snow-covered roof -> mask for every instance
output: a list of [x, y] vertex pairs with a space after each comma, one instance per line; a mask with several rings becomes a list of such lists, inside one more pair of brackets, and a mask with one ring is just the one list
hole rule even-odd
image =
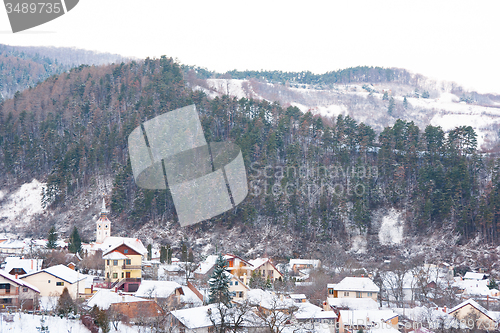
[[121, 260], [128, 259], [128, 257], [121, 253], [117, 251], [112, 251], [114, 252], [110, 252], [103, 256], [103, 259], [108, 260]]
[[305, 299], [307, 298], [305, 294], [291, 294], [288, 296], [292, 299]]
[[182, 296], [181, 294], [181, 302], [186, 304], [190, 304], [193, 306], [201, 306], [203, 305], [203, 301], [190, 289], [186, 286], [182, 286], [183, 294]]
[[362, 325], [370, 325], [373, 323], [377, 323], [386, 322], [394, 317], [398, 316], [394, 311], [389, 309], [381, 310], [340, 310], [340, 320], [344, 323], [348, 324], [353, 323], [359, 325], [362, 323]]
[[130, 302], [135, 302], [148, 301], [148, 300], [130, 295], [121, 294], [121, 295], [116, 293], [111, 290], [107, 289], [99, 289], [88, 301], [86, 306], [92, 307], [95, 305], [103, 310], [107, 310], [111, 305], [115, 303]]
[[283, 297], [264, 290], [258, 289], [252, 289], [248, 291], [247, 298], [250, 302], [254, 304], [258, 304], [264, 308], [269, 309], [273, 308], [276, 309], [285, 309], [295, 307], [300, 303], [295, 303], [292, 299]]
[[488, 275], [483, 273], [467, 272], [464, 277], [464, 279], [469, 280], [482, 280], [486, 278], [487, 276]]
[[122, 245], [125, 245], [142, 255], [146, 254], [147, 250], [144, 246], [142, 242], [137, 238], [121, 237], [116, 237], [110, 236], [105, 238], [102, 244], [100, 244], [100, 248], [103, 252], [103, 256], [104, 255]]
[[5, 260], [6, 264], [4, 270], [9, 273], [12, 269], [16, 268], [20, 268], [24, 270], [27, 274], [37, 271], [41, 269], [43, 263], [43, 259], [22, 259], [19, 257], [9, 257], [5, 258]]
[[371, 292], [379, 292], [380, 288], [369, 278], [365, 277], [346, 277], [339, 283], [335, 285], [334, 290], [341, 291], [350, 291]]
[[162, 281], [142, 280], [142, 281], [135, 295], [135, 296], [139, 297], [148, 298], [167, 298], [171, 295], [175, 293], [176, 290], [180, 288], [182, 294], [182, 289], [181, 285], [176, 282], [170, 281]]
[[354, 310], [371, 310], [378, 309], [378, 305], [376, 301], [370, 298], [327, 298], [328, 304], [333, 307], [340, 308], [346, 308]]
[[448, 311], [448, 314], [451, 314], [461, 308], [465, 306], [470, 305], [478, 310], [487, 316], [494, 321], [496, 321], [496, 316], [472, 299], [469, 299], [465, 301], [452, 308]]
[[193, 329], [214, 326], [208, 314], [208, 310], [215, 308], [216, 304], [210, 304], [210, 305], [179, 310], [171, 311], [171, 315], [181, 322], [185, 327], [189, 329]]
[[259, 267], [263, 265], [269, 261], [269, 258], [256, 258], [258, 259], [253, 259], [248, 261], [253, 267], [252, 266], [252, 270], [258, 269]]
[[320, 265], [320, 260], [314, 259], [290, 259], [289, 266], [292, 267], [295, 265], [306, 265], [314, 267], [314, 268], [318, 268]]
[[85, 274], [80, 274], [76, 271], [71, 269], [64, 265], [56, 265], [37, 272], [35, 272], [21, 276], [20, 279], [23, 279], [29, 276], [37, 274], [44, 272], [54, 276], [71, 284], [75, 283], [82, 280], [86, 278]]
[[7, 272], [2, 270], [0, 270], [0, 276], [17, 284], [17, 285], [26, 287], [31, 289], [38, 293], [40, 293], [40, 290], [36, 287], [32, 285], [31, 284], [21, 280], [18, 277], [16, 280], [15, 276], [11, 275]]
[[210, 270], [215, 264], [218, 256], [216, 255], [209, 255], [204, 261], [200, 263], [198, 267], [194, 272], [196, 274], [207, 274]]
[[298, 309], [294, 315], [297, 319], [301, 320], [310, 319], [333, 319], [338, 318], [334, 311], [324, 311], [322, 308], [307, 302], [297, 304]]

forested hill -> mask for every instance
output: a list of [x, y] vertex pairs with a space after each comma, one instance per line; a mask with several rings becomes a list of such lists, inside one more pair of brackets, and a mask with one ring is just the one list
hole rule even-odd
[[101, 53], [90, 51], [67, 48], [43, 47], [33, 47], [11, 46], [0, 44], [0, 100], [5, 99], [12, 98], [16, 92], [31, 88], [53, 75], [60, 74], [74, 67], [77, 67], [83, 64], [92, 65], [99, 65], [113, 63], [119, 63], [127, 60], [126, 58], [115, 54]]
[[[372, 128], [342, 115], [331, 122], [292, 107], [284, 108], [277, 103], [225, 96], [209, 99], [202, 91], [192, 91], [186, 87], [182, 68], [170, 58], [157, 59], [103, 66], [82, 66], [49, 79], [0, 104], [0, 179], [2, 189], [14, 188], [35, 178], [48, 183], [43, 199], [47, 212], [37, 217], [37, 226], [4, 224], [2, 228], [43, 236], [53, 224], [63, 233], [77, 225], [89, 241], [93, 236], [93, 224], [89, 220], [103, 191], [110, 206], [114, 233], [140, 236], [150, 239], [174, 238], [180, 228], [176, 222], [175, 211], [168, 191], [141, 190], [134, 184], [127, 149], [127, 136], [143, 121], [174, 109], [194, 103], [199, 111], [207, 141], [232, 141], [241, 147], [248, 172], [250, 192], [247, 198], [234, 210], [185, 230], [186, 241], [201, 247], [223, 236], [214, 232], [224, 227], [225, 246], [241, 253], [265, 252], [270, 255], [291, 256], [293, 251], [301, 253], [319, 244], [339, 244], [348, 250], [354, 239], [364, 238], [369, 249], [404, 244], [399, 236], [429, 235], [441, 230], [458, 235], [458, 240], [464, 242], [479, 235], [485, 242], [498, 243], [500, 227], [500, 172], [495, 158], [478, 154], [475, 132], [470, 126], [463, 126], [446, 133], [439, 127], [418, 128], [414, 123], [399, 120], [378, 135]], [[389, 210], [397, 212], [404, 224], [398, 237], [381, 238], [381, 221]], [[248, 235], [260, 234], [258, 242], [269, 244], [264, 248]]]

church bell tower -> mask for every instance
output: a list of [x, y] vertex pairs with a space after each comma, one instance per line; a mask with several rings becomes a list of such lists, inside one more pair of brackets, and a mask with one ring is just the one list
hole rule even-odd
[[106, 210], [105, 201], [103, 197], [102, 207], [101, 211], [100, 216], [96, 223], [96, 243], [103, 243], [103, 242], [105, 238], [110, 236], [111, 227], [111, 223], [107, 216], [108, 211]]

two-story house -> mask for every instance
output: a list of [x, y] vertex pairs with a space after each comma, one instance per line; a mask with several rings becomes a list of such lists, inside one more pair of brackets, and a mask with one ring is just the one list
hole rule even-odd
[[283, 280], [283, 275], [274, 265], [269, 258], [259, 258], [248, 261], [252, 265], [251, 268], [252, 272], [259, 272], [261, 276], [265, 279], [269, 279], [272, 281], [279, 280]]
[[8, 307], [13, 306], [25, 310], [32, 310], [36, 304], [36, 300], [38, 299], [40, 292], [36, 287], [26, 282], [19, 279], [15, 276], [11, 275], [4, 271], [0, 271], [0, 309], [4, 309]]
[[142, 275], [142, 260], [147, 251], [139, 239], [120, 237], [108, 237], [108, 239], [113, 239], [117, 241], [110, 246], [103, 254], [103, 258], [105, 261], [105, 277], [107, 281], [112, 283], [119, 289], [123, 286], [124, 291], [135, 292], [139, 286]]

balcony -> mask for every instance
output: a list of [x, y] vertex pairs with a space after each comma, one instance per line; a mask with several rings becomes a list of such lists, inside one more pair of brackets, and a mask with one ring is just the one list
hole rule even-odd
[[140, 269], [138, 270], [142, 269], [142, 266], [140, 265], [129, 265], [123, 264], [122, 267], [122, 269], [131, 269], [129, 270]]

